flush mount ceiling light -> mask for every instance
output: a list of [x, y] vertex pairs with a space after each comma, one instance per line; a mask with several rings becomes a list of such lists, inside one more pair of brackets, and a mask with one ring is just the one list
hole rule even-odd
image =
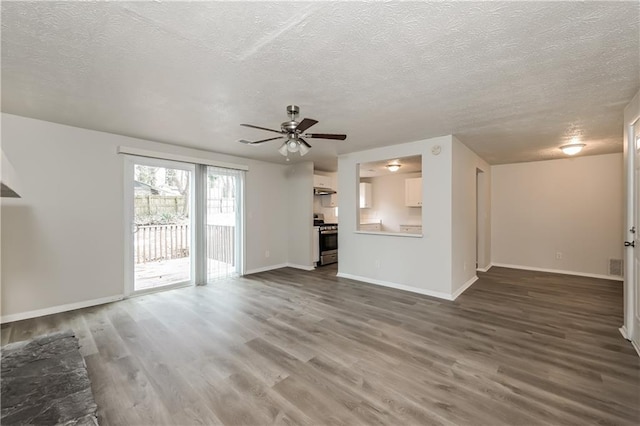
[[586, 145], [587, 144], [579, 143], [573, 143], [571, 144], [565, 145], [560, 147], [560, 148], [564, 154], [569, 155], [574, 155], [580, 152]]
[[399, 170], [401, 166], [400, 164], [389, 164], [385, 167], [391, 172], [395, 172]]

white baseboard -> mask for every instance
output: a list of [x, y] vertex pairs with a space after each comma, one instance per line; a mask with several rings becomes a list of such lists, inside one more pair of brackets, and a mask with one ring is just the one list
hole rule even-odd
[[469, 280], [461, 287], [453, 293], [452, 297], [452, 301], [453, 300], [457, 299], [460, 295], [474, 283], [478, 280], [478, 276], [474, 276]]
[[90, 300], [57, 306], [36, 310], [15, 314], [8, 315], [0, 317], [0, 323], [5, 323], [23, 320], [70, 311], [74, 310], [118, 301], [123, 299], [124, 295], [117, 295], [108, 297]]
[[419, 288], [382, 280], [380, 280], [349, 274], [338, 272], [337, 277], [346, 278], [354, 280], [391, 288], [402, 290], [438, 298], [448, 300], [454, 300], [451, 294]]
[[629, 336], [625, 326], [623, 324], [623, 326], [619, 328], [619, 330], [624, 339], [630, 342], [638, 355], [640, 358], [640, 346], [634, 341]]
[[623, 324], [623, 326], [619, 328], [619, 330], [622, 335], [626, 340], [630, 340], [630, 337], [629, 339], [628, 334], [625, 326]]
[[491, 262], [490, 264], [484, 267], [480, 268], [481, 267], [477, 268], [476, 267], [476, 271], [481, 272], [488, 272], [489, 270], [493, 265]]
[[636, 351], [636, 352], [640, 358], [640, 348], [636, 342], [632, 340], [630, 341], [632, 345]]
[[263, 267], [253, 269], [245, 271], [244, 275], [248, 275], [278, 269], [280, 269], [288, 266], [288, 264], [287, 263], [283, 263], [281, 264], [271, 265]]
[[286, 266], [288, 267], [305, 270], [307, 271], [311, 271], [315, 270], [315, 268], [314, 266], [302, 265], [287, 263]]
[[492, 266], [505, 268], [526, 270], [544, 272], [578, 276], [610, 280], [619, 281], [623, 281], [623, 278], [614, 276], [599, 274], [586, 273], [573, 271], [542, 268], [519, 265], [496, 263], [492, 263]]
[[248, 275], [263, 272], [289, 267], [300, 269], [308, 271], [312, 271], [316, 268], [312, 266], [301, 265], [290, 263], [283, 263], [281, 264], [272, 265], [264, 267], [252, 269], [245, 272], [244, 275]]

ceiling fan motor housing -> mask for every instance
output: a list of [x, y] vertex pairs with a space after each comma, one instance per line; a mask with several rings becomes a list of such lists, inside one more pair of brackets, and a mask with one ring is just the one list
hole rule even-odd
[[299, 114], [299, 107], [296, 105], [290, 105], [288, 106], [287, 107], [287, 112], [289, 115], [293, 115], [292, 119], [292, 121], [294, 117]]
[[288, 122], [284, 122], [281, 124], [281, 128], [283, 132], [291, 133], [295, 133], [295, 131], [298, 125], [298, 122], [294, 121], [286, 121]]

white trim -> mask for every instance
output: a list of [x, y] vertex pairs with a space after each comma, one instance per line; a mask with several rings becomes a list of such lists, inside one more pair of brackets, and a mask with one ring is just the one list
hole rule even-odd
[[266, 266], [264, 267], [256, 268], [245, 271], [244, 275], [249, 275], [257, 273], [264, 272], [287, 267], [289, 265], [286, 263], [281, 263], [283, 264], [278, 264]]
[[311, 271], [315, 270], [315, 267], [313, 266], [303, 265], [288, 263], [287, 262], [286, 267], [289, 267], [303, 270], [307, 271]]
[[23, 320], [70, 311], [84, 308], [122, 300], [125, 296], [121, 295], [116, 295], [102, 298], [78, 302], [41, 309], [3, 316], [0, 318], [0, 323], [5, 323]]
[[424, 295], [434, 297], [451, 301], [454, 299], [451, 294], [423, 289], [396, 283], [380, 280], [373, 279], [350, 274], [342, 273], [339, 272], [337, 275], [338, 277], [350, 279], [363, 282], [386, 287], [407, 291]]
[[[135, 291], [125, 296], [126, 299], [142, 296], [155, 293], [177, 289], [190, 287], [194, 287], [193, 280], [176, 283], [148, 288]], [[200, 285], [207, 284], [205, 283]]]
[[599, 274], [586, 273], [573, 271], [542, 268], [519, 265], [506, 264], [498, 263], [492, 263], [492, 266], [505, 268], [526, 270], [544, 272], [578, 276], [610, 280], [618, 281], [622, 282], [624, 278], [614, 276]]
[[626, 328], [624, 325], [623, 326], [619, 328], [619, 330], [621, 334], [624, 338], [626, 340], [630, 340], [627, 333]]
[[476, 267], [476, 271], [481, 272], [488, 272], [491, 267], [494, 266], [493, 263], [491, 263], [486, 266], [482, 268], [478, 267], [477, 269]]
[[136, 148], [134, 147], [119, 146], [116, 153], [134, 155], [144, 157], [182, 162], [194, 164], [200, 164], [219, 167], [233, 169], [248, 171], [249, 167], [246, 165], [231, 163], [214, 160], [198, 157], [194, 157], [157, 151]]
[[452, 298], [452, 300], [455, 300], [465, 291], [473, 284], [478, 280], [478, 276], [475, 276], [470, 279], [461, 287], [453, 293]]
[[640, 358], [640, 348], [636, 342], [631, 340], [632, 341], [630, 341], [632, 345], [636, 351], [636, 352]]

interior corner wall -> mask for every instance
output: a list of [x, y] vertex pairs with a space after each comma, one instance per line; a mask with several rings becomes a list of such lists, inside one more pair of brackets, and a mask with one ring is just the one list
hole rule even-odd
[[[338, 204], [340, 208], [339, 255], [339, 276], [446, 298], [450, 298], [452, 292], [451, 281], [451, 162], [452, 156], [451, 135], [401, 144], [341, 155], [338, 160], [339, 180]], [[359, 213], [357, 164], [362, 163], [409, 156], [422, 155], [423, 236], [419, 238], [388, 234], [375, 234], [358, 232], [356, 226]], [[432, 147], [441, 146], [441, 152], [437, 155], [432, 154]]]
[[[102, 300], [123, 294], [124, 290], [124, 157], [117, 154], [117, 146], [126, 146], [187, 156], [247, 165], [245, 204], [246, 210], [246, 270], [264, 268], [288, 263], [287, 239], [282, 237], [289, 232], [288, 218], [281, 212], [288, 202], [286, 166], [245, 159], [52, 123], [3, 113], [1, 131], [3, 150], [11, 160], [22, 191], [20, 199], [2, 199], [1, 212], [1, 288], [2, 318], [17, 317], [33, 312]], [[270, 249], [270, 258], [265, 259], [264, 251]]]
[[[451, 236], [452, 262], [452, 290], [454, 294], [466, 284], [470, 284], [476, 278], [476, 269], [477, 251], [482, 252], [483, 258], [490, 259], [490, 253], [484, 252], [490, 244], [490, 226], [486, 226], [491, 216], [490, 191], [491, 173], [490, 166], [457, 139], [453, 136], [452, 143], [452, 232]], [[482, 187], [482, 193], [478, 194], [477, 175], [477, 169], [483, 172], [484, 185]], [[482, 210], [478, 216], [477, 208], [478, 203], [478, 195], [484, 202], [480, 204]], [[484, 221], [484, 226], [478, 226], [478, 220]], [[483, 235], [478, 235], [478, 229], [483, 230]], [[477, 247], [477, 240], [483, 246]]]
[[608, 259], [621, 259], [623, 252], [621, 229], [623, 221], [623, 163], [622, 154], [614, 154], [492, 166], [492, 263], [498, 265], [537, 269], [603, 277], [608, 277]]
[[287, 217], [287, 231], [288, 239], [288, 264], [294, 267], [311, 270], [313, 266], [313, 207], [314, 203], [313, 186], [313, 175], [314, 171], [312, 162], [302, 162], [288, 167], [287, 174], [287, 182], [288, 204], [286, 212], [280, 211], [283, 216]]

